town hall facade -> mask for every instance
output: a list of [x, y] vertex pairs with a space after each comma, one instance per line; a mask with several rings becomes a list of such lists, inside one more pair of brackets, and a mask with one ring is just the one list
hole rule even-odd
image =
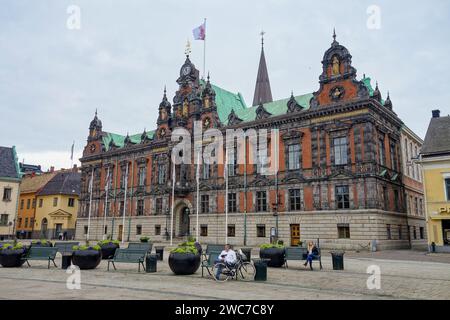
[[[88, 140], [81, 159], [82, 171], [80, 204], [76, 230], [77, 239], [85, 239], [88, 232], [91, 240], [109, 236], [127, 241], [136, 241], [142, 236], [148, 236], [155, 242], [167, 241], [172, 225], [171, 215], [173, 211], [173, 238], [180, 241], [188, 235], [198, 235], [201, 243], [223, 243], [226, 237], [231, 244], [252, 246], [268, 242], [274, 235], [289, 245], [297, 245], [299, 241], [320, 240], [320, 247], [355, 249], [367, 248], [376, 243], [378, 249], [411, 248], [410, 227], [424, 228], [424, 216], [412, 216], [408, 214], [406, 188], [403, 171], [405, 167], [401, 139], [405, 125], [394, 111], [389, 94], [384, 101], [377, 85], [374, 90], [368, 77], [358, 80], [349, 51], [337, 41], [335, 34], [331, 47], [324, 53], [318, 91], [312, 93], [292, 96], [273, 102], [263, 45], [252, 107], [246, 105], [241, 95], [232, 93], [212, 84], [209, 78], [200, 80], [199, 72], [187, 56], [177, 80], [179, 87], [170, 103], [165, 90], [158, 108], [159, 114], [155, 130], [127, 136], [106, 132], [97, 114], [90, 124]], [[228, 170], [224, 170], [224, 163], [202, 164], [199, 168], [199, 189], [197, 193], [197, 165], [178, 164], [172, 167], [172, 151], [176, 143], [171, 140], [171, 133], [178, 128], [183, 128], [194, 134], [194, 121], [201, 121], [202, 129], [217, 128], [225, 135], [226, 129], [278, 129], [280, 133], [277, 143], [278, 171], [272, 175], [262, 175], [257, 165], [249, 161], [248, 139], [244, 139], [245, 162], [239, 164], [235, 156], [228, 163]], [[228, 192], [227, 196], [224, 172], [228, 172]], [[197, 205], [199, 216], [198, 231], [196, 223]], [[225, 210], [228, 214], [225, 226]], [[195, 151], [191, 155], [194, 163]]]

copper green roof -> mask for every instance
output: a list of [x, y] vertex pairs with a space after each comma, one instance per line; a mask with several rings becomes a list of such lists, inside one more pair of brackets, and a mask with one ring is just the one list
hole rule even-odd
[[[113, 142], [117, 147], [121, 148], [124, 146], [125, 142], [126, 136], [121, 135], [113, 133], [105, 132], [105, 135], [103, 136], [102, 141], [104, 145], [106, 150], [109, 150], [110, 142], [113, 141]], [[137, 144], [141, 142], [142, 140], [142, 133], [138, 134], [134, 134], [129, 136], [132, 143]], [[147, 134], [148, 139], [153, 139], [155, 132], [156, 131], [148, 131]]]
[[[239, 110], [243, 110], [247, 108], [244, 99], [240, 92], [236, 93], [236, 94], [219, 87], [215, 85], [211, 84], [212, 89], [215, 91], [215, 99], [217, 107], [218, 116], [222, 124], [228, 122], [228, 116], [233, 108], [235, 111]], [[205, 81], [200, 79], [200, 84], [203, 88], [205, 85]]]
[[[362, 80], [361, 80], [368, 90], [369, 92], [369, 96], [372, 97], [374, 93], [374, 90], [371, 84], [371, 79], [370, 77], [366, 77], [364, 76]], [[380, 103], [384, 105], [385, 102], [382, 98]]]

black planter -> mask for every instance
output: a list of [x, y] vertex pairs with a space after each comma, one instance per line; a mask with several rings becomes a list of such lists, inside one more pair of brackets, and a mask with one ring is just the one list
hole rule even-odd
[[23, 265], [25, 261], [21, 259], [24, 257], [25, 249], [19, 249], [15, 250], [7, 249], [2, 249], [4, 250], [0, 250], [0, 265], [7, 268], [15, 267], [19, 267]]
[[117, 248], [121, 247], [120, 246], [119, 244], [112, 243], [108, 243], [100, 246], [101, 247], [102, 259], [108, 259], [113, 257]]
[[284, 265], [285, 261], [285, 249], [283, 248], [269, 248], [265, 249], [260, 249], [260, 258], [263, 259], [269, 259], [271, 260], [267, 261], [267, 265], [270, 267], [281, 267]]
[[77, 250], [73, 252], [72, 259], [72, 264], [76, 265], [82, 270], [95, 269], [100, 263], [102, 259], [102, 254], [100, 250], [96, 250], [92, 249], [90, 250]]
[[194, 274], [198, 269], [200, 265], [200, 255], [196, 255], [192, 253], [170, 253], [168, 261], [170, 269], [177, 275], [187, 275]]

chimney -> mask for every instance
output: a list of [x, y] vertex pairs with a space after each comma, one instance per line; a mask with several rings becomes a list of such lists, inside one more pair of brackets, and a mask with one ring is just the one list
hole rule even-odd
[[78, 169], [77, 164], [74, 164], [72, 169], [74, 173], [75, 172], [78, 172]]
[[440, 110], [433, 110], [432, 113], [432, 117], [435, 118], [439, 118], [440, 116]]
[[54, 171], [54, 166], [51, 166], [50, 168], [50, 172], [53, 173]]

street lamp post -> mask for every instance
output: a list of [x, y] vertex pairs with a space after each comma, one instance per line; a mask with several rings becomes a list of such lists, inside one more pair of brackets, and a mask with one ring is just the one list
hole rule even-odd
[[278, 234], [279, 236], [278, 227], [279, 229], [278, 222], [278, 205], [277, 203], [273, 203], [272, 206], [273, 215], [275, 218], [276, 223], [275, 230], [275, 241], [278, 241]]

